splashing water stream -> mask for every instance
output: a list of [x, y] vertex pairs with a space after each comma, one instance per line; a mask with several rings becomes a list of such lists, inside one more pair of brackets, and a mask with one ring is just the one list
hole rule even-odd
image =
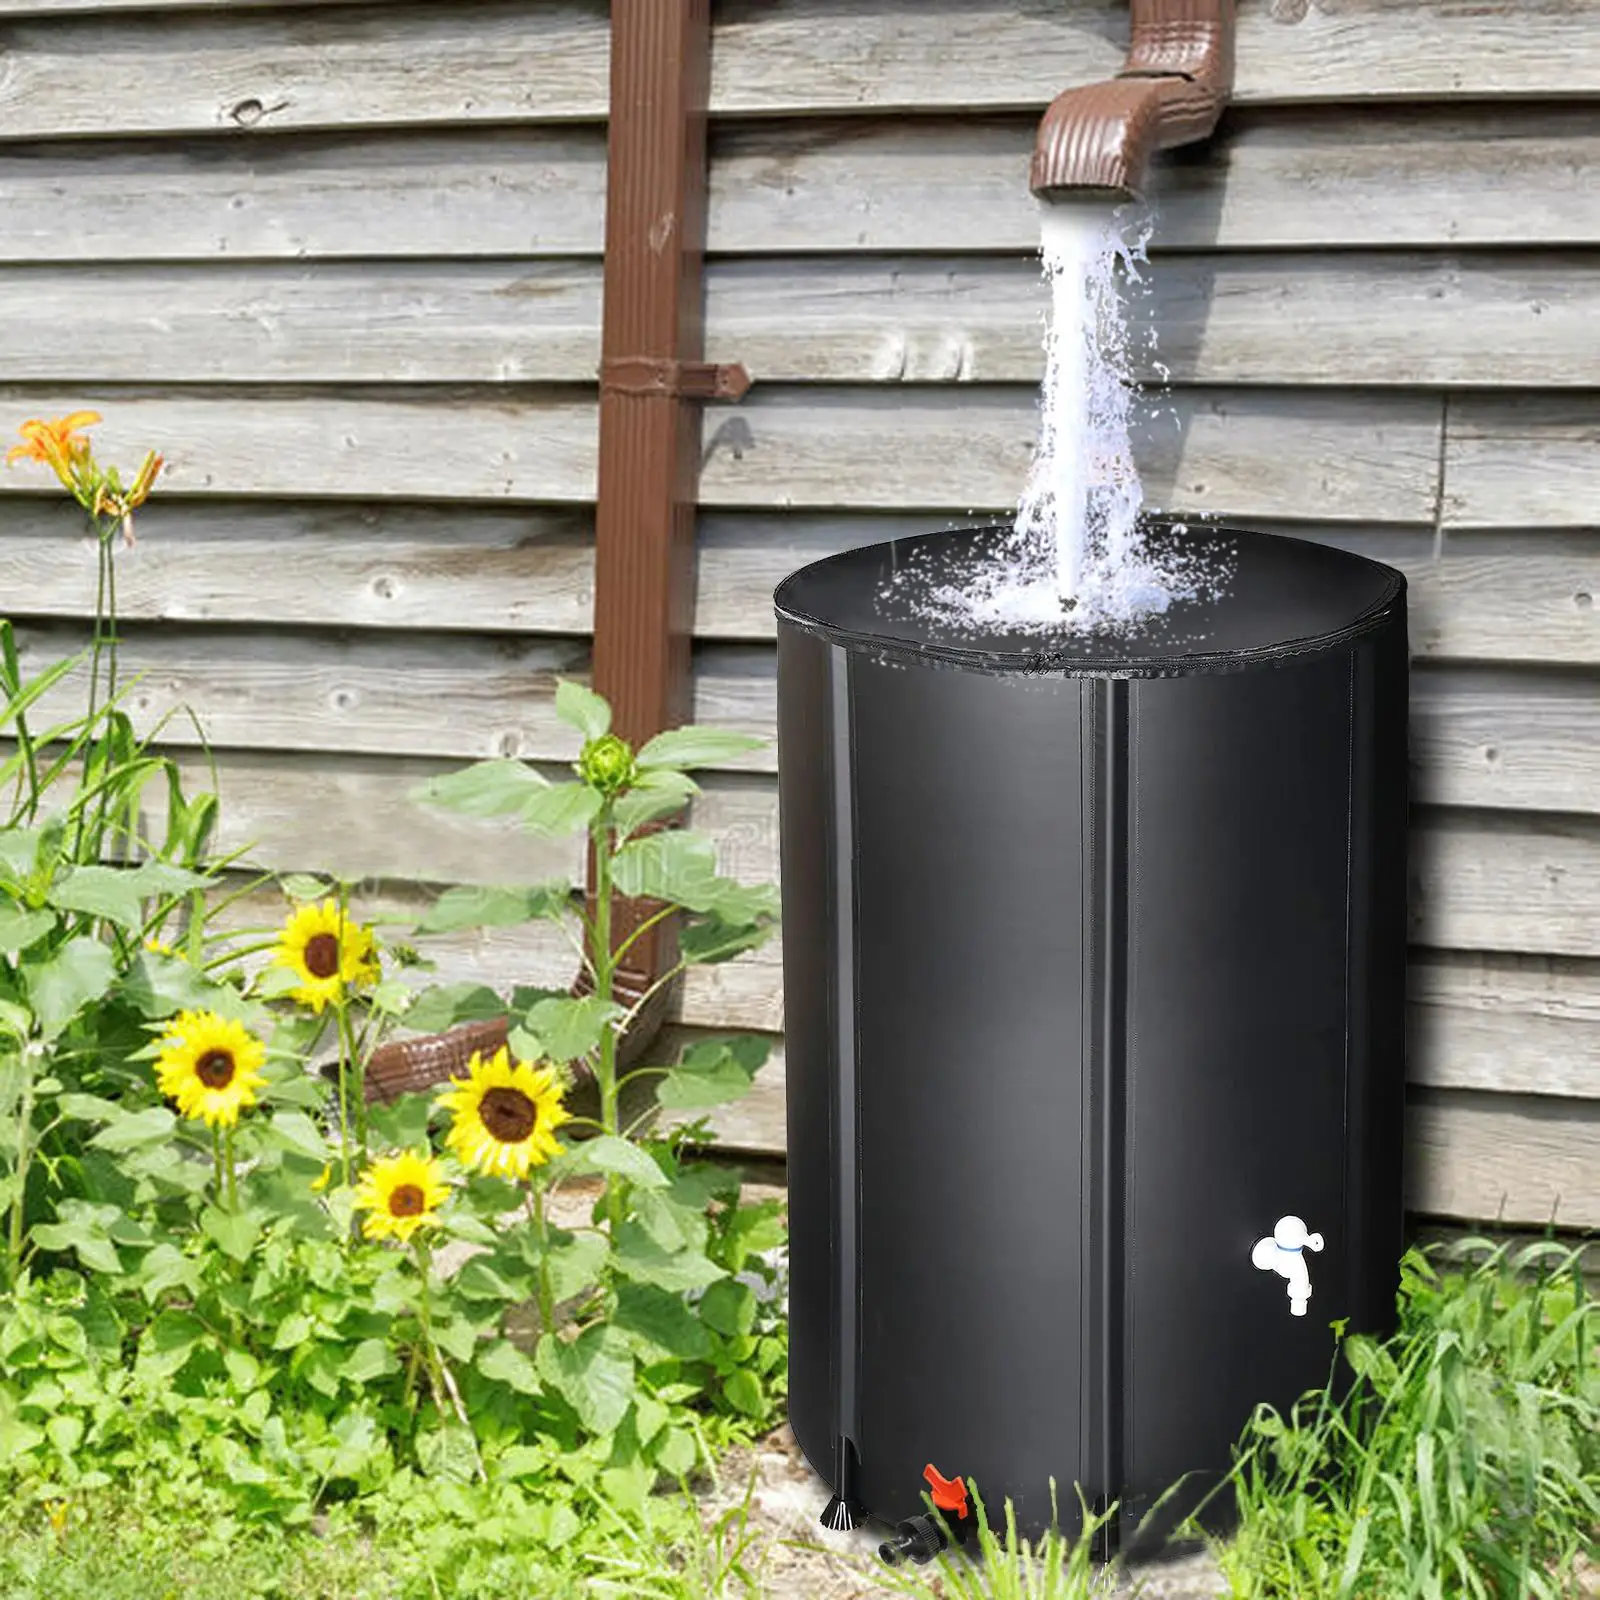
[[1078, 632], [1122, 632], [1212, 588], [1218, 577], [1169, 541], [1158, 554], [1147, 547], [1141, 524], [1142, 490], [1133, 452], [1134, 350], [1121, 279], [1139, 285], [1151, 223], [1130, 224], [1127, 213], [1095, 201], [1046, 203], [1041, 210], [1042, 263], [1051, 298], [1037, 447], [1012, 527], [999, 548], [999, 557], [939, 580], [932, 572], [898, 571], [888, 585], [921, 617], [957, 631], [1008, 629]]

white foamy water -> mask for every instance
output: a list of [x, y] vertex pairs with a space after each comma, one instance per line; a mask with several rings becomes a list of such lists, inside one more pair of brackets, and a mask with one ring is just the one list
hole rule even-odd
[[1145, 238], [1126, 240], [1116, 212], [1102, 204], [1078, 202], [1047, 205], [1041, 220], [1043, 270], [1051, 291], [1051, 317], [1046, 342], [1047, 363], [1036, 454], [1017, 515], [1018, 532], [1043, 534], [1056, 552], [1056, 587], [1062, 602], [1078, 602], [1086, 586], [1106, 575], [1095, 570], [1094, 556], [1102, 552], [1106, 569], [1119, 567], [1132, 539], [1142, 498], [1131, 442], [1132, 367], [1127, 319], [1118, 279], [1119, 266], [1136, 278]]
[[1168, 549], [1158, 560], [1147, 548], [1139, 526], [1142, 492], [1132, 447], [1135, 351], [1125, 300], [1125, 285], [1140, 287], [1150, 224], [1098, 202], [1068, 201], [1041, 206], [1042, 265], [1051, 300], [1037, 446], [1011, 532], [991, 561], [975, 562], [954, 581], [928, 584], [912, 603], [919, 616], [959, 630], [1123, 631], [1208, 588], [1205, 574], [1179, 550]]

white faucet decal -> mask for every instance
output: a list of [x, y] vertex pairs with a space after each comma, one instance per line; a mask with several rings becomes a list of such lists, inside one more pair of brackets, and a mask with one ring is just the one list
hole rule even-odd
[[1321, 1252], [1325, 1244], [1322, 1235], [1308, 1233], [1301, 1218], [1291, 1215], [1278, 1219], [1272, 1235], [1256, 1241], [1250, 1257], [1257, 1269], [1274, 1270], [1286, 1278], [1291, 1314], [1304, 1316], [1312, 1291], [1304, 1249]]

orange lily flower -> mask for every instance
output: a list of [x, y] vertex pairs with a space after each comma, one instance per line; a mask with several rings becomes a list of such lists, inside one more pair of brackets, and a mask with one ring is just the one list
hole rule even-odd
[[163, 457], [153, 450], [148, 452], [132, 485], [125, 492], [117, 488], [118, 478], [114, 470], [97, 488], [91, 510], [93, 516], [114, 516], [120, 519], [123, 541], [130, 546], [134, 545], [132, 512], [146, 501], [156, 478], [165, 463]]
[[101, 414], [85, 409], [51, 421], [33, 419], [23, 423], [20, 429], [24, 442], [14, 446], [7, 452], [6, 461], [8, 466], [20, 459], [34, 460], [50, 466], [65, 488], [75, 493], [77, 487], [73, 478], [73, 467], [88, 457], [89, 441], [81, 435], [81, 430], [101, 421]]

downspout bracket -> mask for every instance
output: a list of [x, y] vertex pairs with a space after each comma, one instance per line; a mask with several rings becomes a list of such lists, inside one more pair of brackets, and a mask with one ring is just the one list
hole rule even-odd
[[746, 368], [740, 363], [708, 363], [636, 356], [608, 359], [600, 367], [601, 390], [628, 395], [676, 397], [693, 400], [739, 401], [748, 391], [752, 381]]

